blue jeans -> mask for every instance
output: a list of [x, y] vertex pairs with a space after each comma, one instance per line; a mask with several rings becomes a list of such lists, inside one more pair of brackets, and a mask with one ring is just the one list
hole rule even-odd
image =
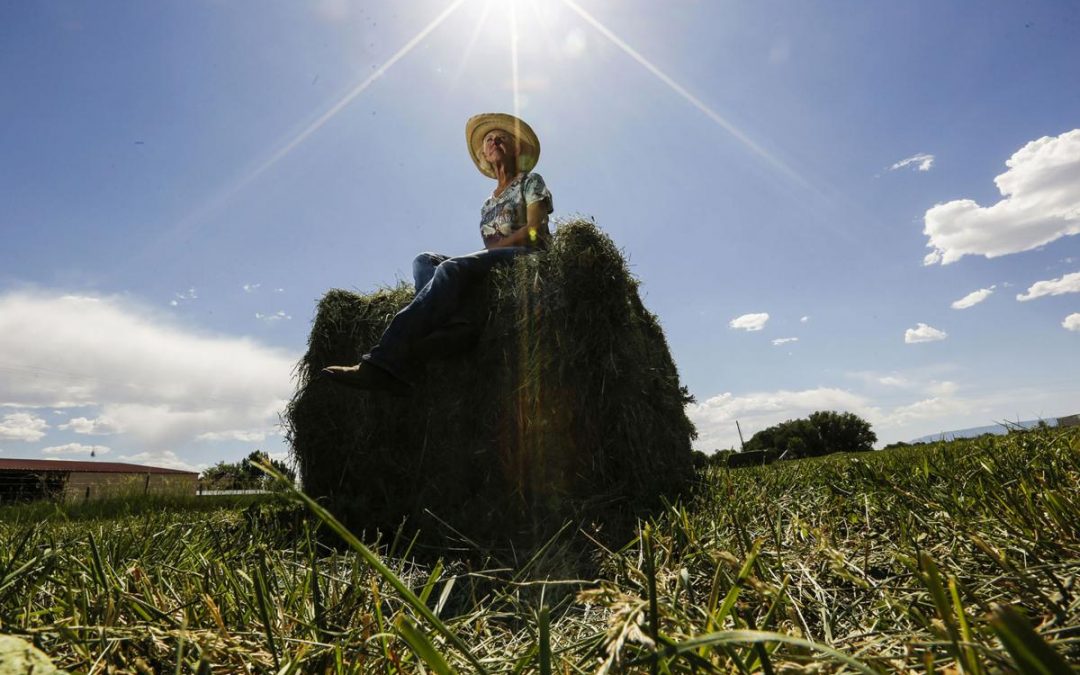
[[410, 381], [409, 372], [410, 368], [409, 353], [413, 344], [433, 331], [448, 324], [460, 308], [463, 292], [497, 265], [510, 262], [518, 256], [533, 250], [525, 247], [507, 247], [485, 250], [462, 256], [452, 257], [424, 252], [414, 259], [413, 268], [416, 295], [409, 305], [398, 312], [376, 345], [360, 359], [385, 370], [405, 381]]

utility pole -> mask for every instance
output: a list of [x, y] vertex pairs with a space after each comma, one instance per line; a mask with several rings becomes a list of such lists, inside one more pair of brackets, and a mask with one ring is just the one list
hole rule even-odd
[[739, 423], [736, 419], [736, 424], [740, 440], [740, 452], [746, 451], [745, 448], [743, 438], [741, 431], [741, 426], [740, 428]]

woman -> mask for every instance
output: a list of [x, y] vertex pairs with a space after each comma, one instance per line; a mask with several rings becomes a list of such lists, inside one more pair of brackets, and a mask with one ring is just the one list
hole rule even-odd
[[482, 206], [480, 228], [485, 249], [468, 255], [451, 257], [430, 253], [418, 254], [413, 264], [416, 294], [412, 302], [396, 315], [378, 342], [356, 365], [327, 367], [321, 373], [334, 381], [368, 390], [385, 390], [398, 395], [408, 395], [412, 385], [411, 373], [420, 357], [437, 352], [440, 344], [454, 340], [470, 333], [472, 329], [455, 318], [464, 290], [497, 265], [511, 261], [517, 256], [545, 248], [549, 240], [548, 215], [553, 210], [551, 194], [540, 175], [531, 172], [537, 163], [540, 151], [539, 140], [529, 125], [514, 116], [498, 113], [486, 113], [469, 118], [466, 125], [466, 137], [472, 160], [483, 174], [498, 181], [495, 190]]

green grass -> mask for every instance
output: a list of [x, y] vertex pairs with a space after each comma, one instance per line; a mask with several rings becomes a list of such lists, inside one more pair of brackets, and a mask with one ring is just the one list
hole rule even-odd
[[0, 523], [11, 525], [59, 520], [78, 520], [111, 519], [148, 514], [161, 511], [195, 513], [220, 510], [224, 508], [245, 508], [253, 505], [282, 499], [271, 494], [251, 494], [247, 495], [218, 495], [208, 496], [186, 495], [138, 495], [61, 503], [41, 501], [0, 506]]
[[871, 672], [1060, 673], [1080, 658], [1080, 434], [1051, 430], [850, 456], [836, 456], [739, 470], [709, 469], [696, 499], [666, 508], [620, 548], [605, 548], [571, 527], [536, 551], [460, 551], [423, 565], [414, 561], [409, 540], [364, 544], [342, 528], [336, 550], [320, 544], [315, 528], [327, 532], [340, 526], [314, 503], [287, 505], [275, 500], [200, 508], [150, 508], [32, 522], [25, 507], [0, 511], [0, 632], [28, 636], [64, 667], [76, 672], [420, 672], [589, 672]]

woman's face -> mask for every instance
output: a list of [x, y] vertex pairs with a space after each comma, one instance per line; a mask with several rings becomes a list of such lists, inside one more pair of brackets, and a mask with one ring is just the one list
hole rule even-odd
[[513, 138], [510, 134], [504, 131], [496, 129], [490, 132], [484, 137], [482, 149], [483, 158], [489, 163], [494, 164], [516, 156]]

